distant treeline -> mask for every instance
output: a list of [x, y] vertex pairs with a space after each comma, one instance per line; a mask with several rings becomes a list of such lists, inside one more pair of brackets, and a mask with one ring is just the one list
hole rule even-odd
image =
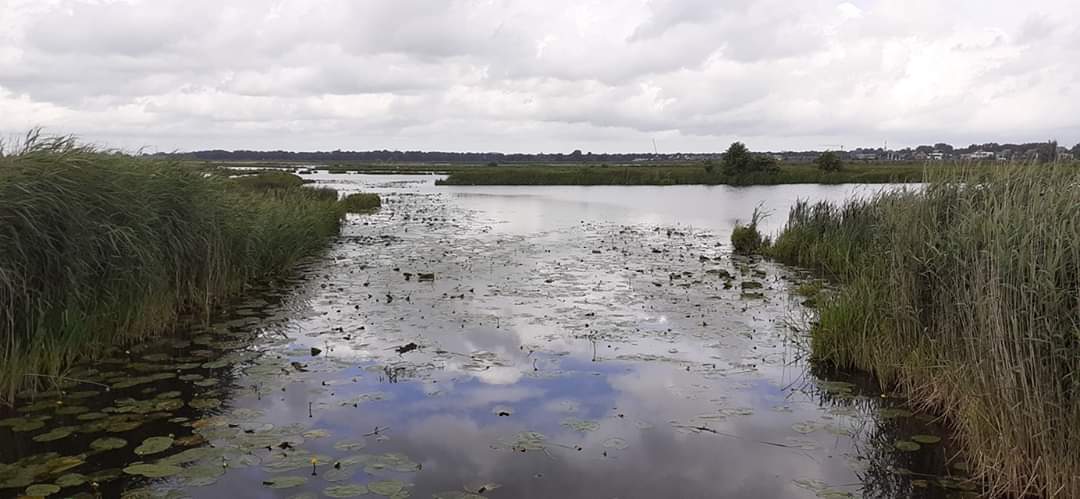
[[[370, 151], [317, 151], [311, 152], [235, 150], [206, 150], [182, 153], [159, 153], [154, 156], [206, 161], [241, 162], [248, 161], [275, 162], [320, 163], [332, 164], [354, 162], [488, 164], [538, 163], [542, 164], [563, 163], [596, 163], [622, 164], [640, 162], [682, 162], [721, 159], [721, 153], [595, 153], [578, 150], [568, 153], [513, 153], [376, 150]], [[977, 159], [987, 159], [992, 155], [997, 159], [1046, 161], [1080, 157], [1080, 143], [1070, 148], [1062, 147], [1055, 141], [1030, 143], [988, 143], [957, 147], [944, 143], [900, 149], [860, 148], [834, 151], [843, 160], [894, 161], [920, 161], [928, 159], [966, 159], [977, 152], [988, 155]], [[824, 150], [766, 152], [779, 161], [798, 163], [812, 163]]]

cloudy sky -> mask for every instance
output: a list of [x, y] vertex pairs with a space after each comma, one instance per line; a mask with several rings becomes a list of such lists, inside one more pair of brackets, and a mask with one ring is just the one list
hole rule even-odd
[[171, 151], [211, 148], [292, 149], [404, 149], [539, 152], [651, 150], [654, 138], [661, 151], [717, 151], [736, 138], [759, 150], [918, 144], [1057, 139], [1066, 144], [1080, 143], [1080, 0], [228, 0], [0, 0], [0, 136], [9, 137], [35, 125], [113, 147]]

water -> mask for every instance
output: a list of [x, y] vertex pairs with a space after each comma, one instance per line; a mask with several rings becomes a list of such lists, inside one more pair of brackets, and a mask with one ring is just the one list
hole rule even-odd
[[[736, 218], [746, 218], [758, 202], [773, 213], [765, 229], [776, 229], [795, 198], [837, 200], [872, 189], [848, 186], [704, 187], [434, 187], [433, 176], [314, 175], [308, 176], [344, 191], [377, 191], [384, 195], [384, 209], [373, 215], [350, 216], [339, 241], [286, 280], [261, 286], [232, 304], [209, 326], [115, 352], [108, 360], [73, 369], [66, 395], [47, 393], [20, 401], [20, 410], [1, 417], [0, 441], [0, 495], [14, 495], [34, 484], [62, 483], [64, 496], [97, 491], [108, 497], [300, 497], [347, 496], [540, 498], [557, 497], [949, 497], [967, 495], [948, 434], [932, 419], [877, 391], [872, 379], [808, 365], [804, 329], [814, 314], [791, 289], [813, 278], [795, 270], [731, 256], [726, 239]], [[743, 282], [761, 283], [762, 289], [743, 289]], [[155, 442], [169, 447], [153, 454]]]

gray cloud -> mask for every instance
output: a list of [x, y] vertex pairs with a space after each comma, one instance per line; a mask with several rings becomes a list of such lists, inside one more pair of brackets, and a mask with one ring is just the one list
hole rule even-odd
[[0, 135], [16, 134], [37, 125], [114, 146], [168, 149], [225, 148], [384, 148], [526, 151], [583, 149], [597, 151], [648, 150], [654, 137], [665, 150], [707, 151], [723, 149], [729, 140], [742, 139], [759, 148], [808, 148], [828, 144], [871, 145], [886, 139], [897, 145], [939, 141], [1038, 140], [1054, 137], [1066, 143], [1080, 142], [1080, 70], [1075, 63], [1080, 35], [1080, 6], [1070, 0], [1045, 0], [1036, 5], [998, 0], [877, 0], [825, 1], [740, 0], [728, 2], [697, 0], [456, 0], [215, 2], [208, 0], [4, 0], [0, 2]]

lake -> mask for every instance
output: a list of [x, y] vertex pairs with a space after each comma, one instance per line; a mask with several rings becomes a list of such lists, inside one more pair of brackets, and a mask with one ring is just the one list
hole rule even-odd
[[782, 226], [789, 206], [798, 198], [834, 201], [871, 194], [883, 186], [436, 187], [432, 175], [393, 176], [316, 173], [305, 177], [346, 192], [380, 192], [384, 208], [370, 215], [350, 215], [338, 240], [321, 256], [302, 264], [295, 275], [253, 288], [206, 324], [170, 337], [114, 350], [105, 360], [73, 368], [63, 389], [24, 398], [0, 423], [0, 496], [57, 489], [66, 496], [201, 497], [671, 498], [964, 497], [972, 494], [948, 434], [938, 421], [881, 392], [871, 378], [810, 364], [807, 333], [815, 311], [795, 289], [819, 280], [800, 270], [731, 255], [728, 239], [735, 220], [748, 218], [756, 205], [771, 213], [763, 228], [772, 234]]

